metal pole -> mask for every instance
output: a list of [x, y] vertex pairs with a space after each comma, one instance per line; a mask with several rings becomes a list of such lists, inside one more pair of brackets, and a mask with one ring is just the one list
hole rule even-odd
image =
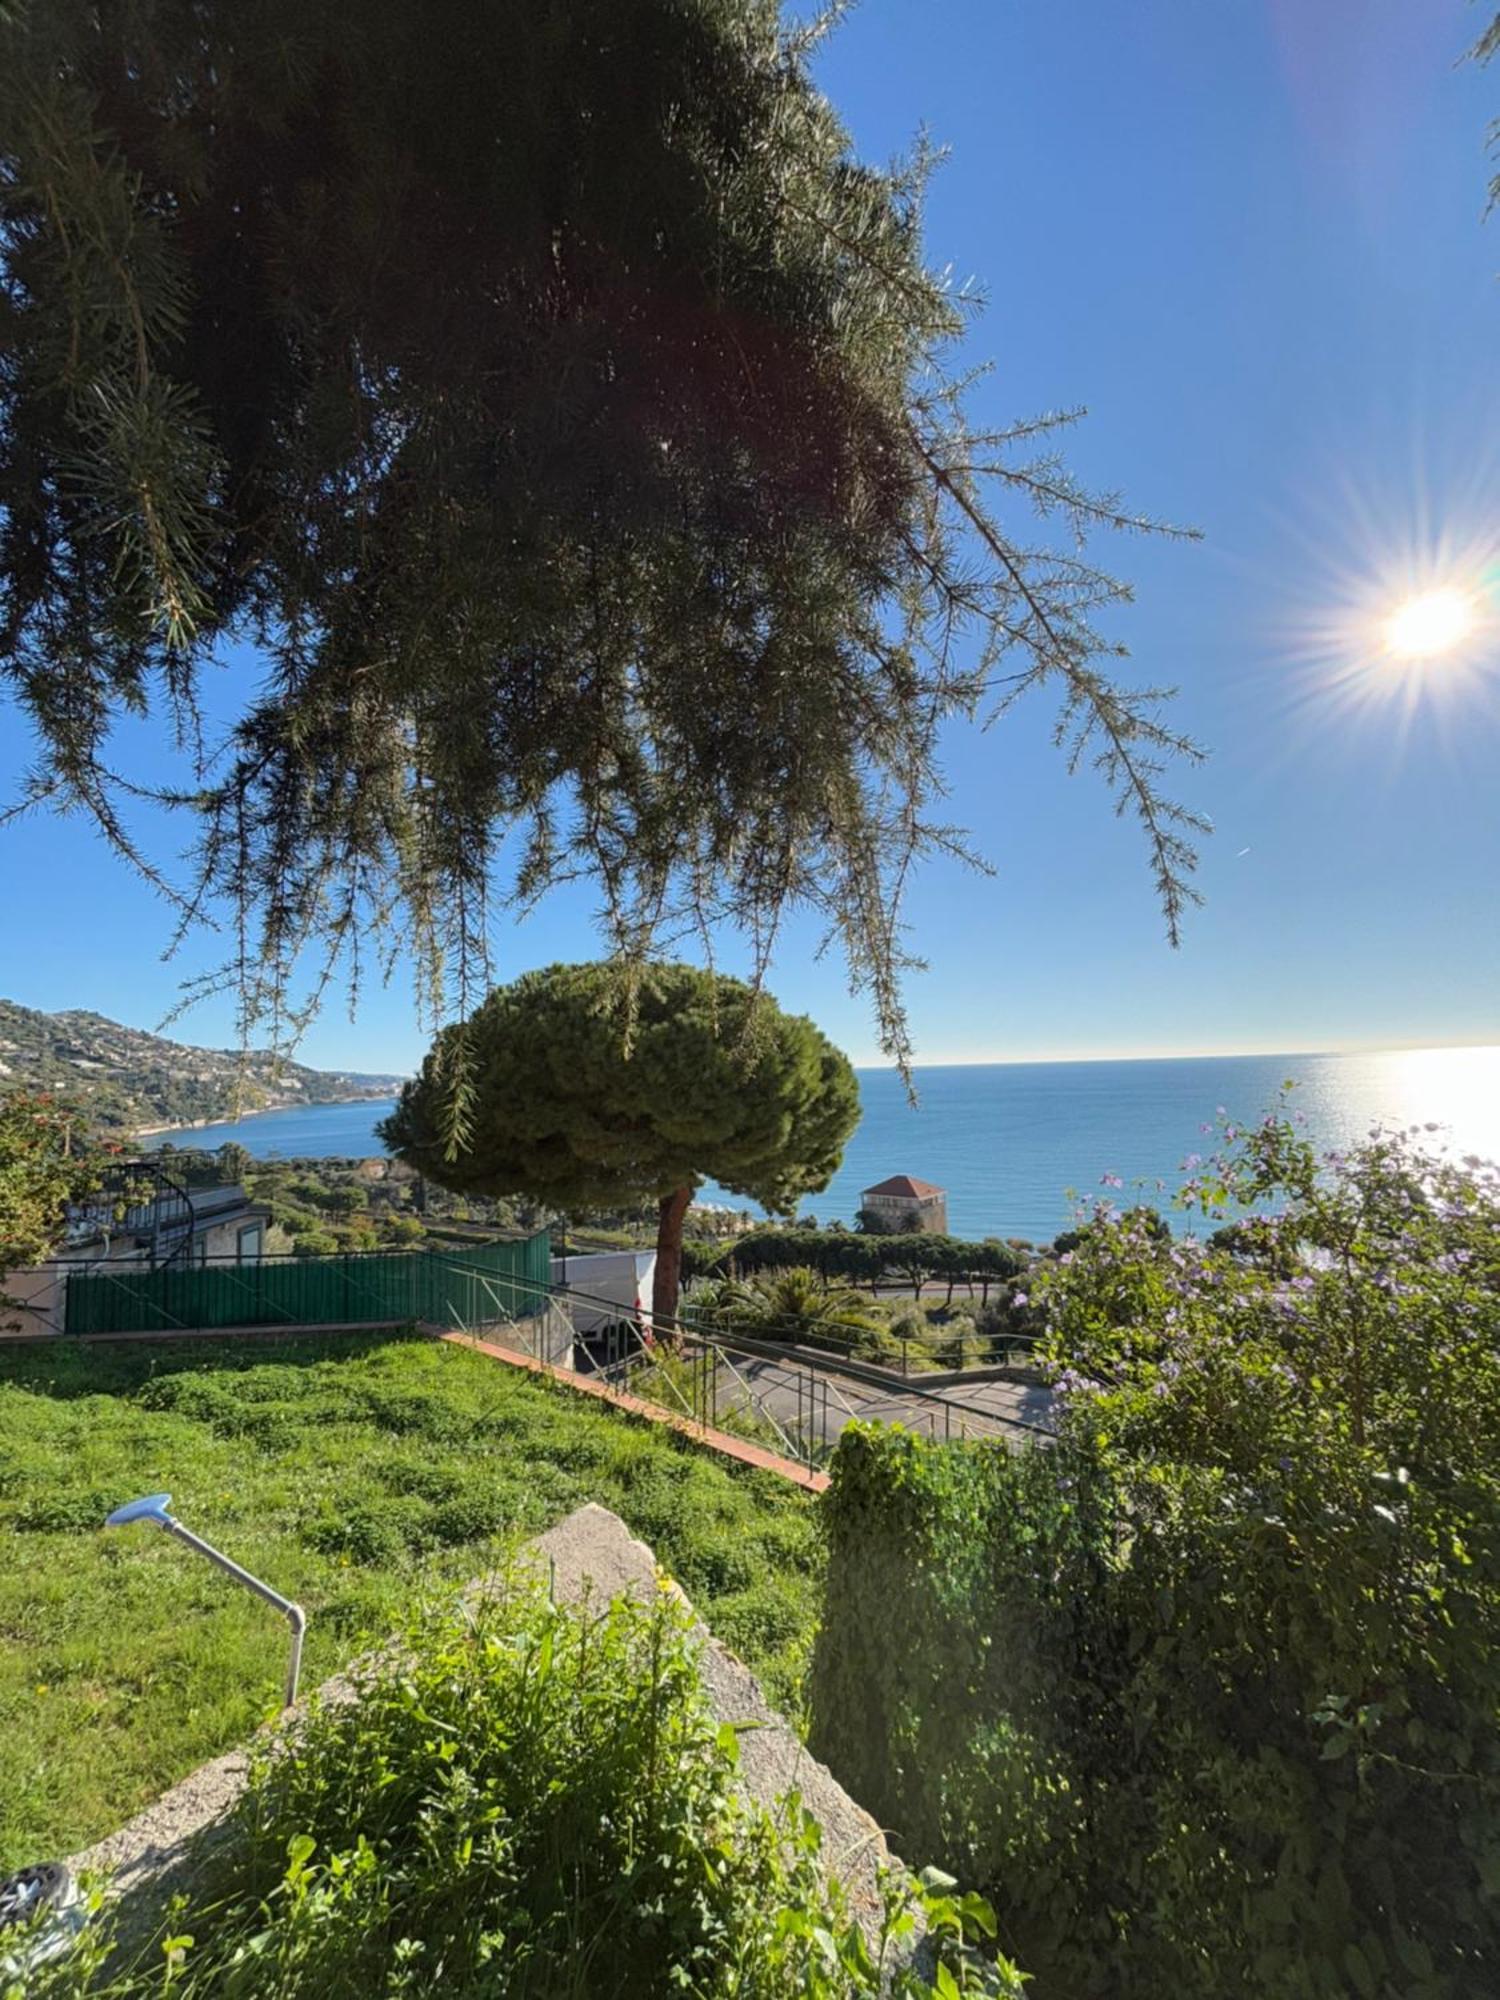
[[290, 1626], [292, 1641], [285, 1687], [285, 1706], [291, 1706], [296, 1700], [307, 1615], [297, 1603], [285, 1597], [169, 1514], [170, 1494], [162, 1493], [119, 1507], [107, 1518], [106, 1527], [125, 1526], [137, 1520], [151, 1520], [203, 1555], [286, 1617]]
[[286, 1680], [285, 1706], [292, 1706], [296, 1699], [307, 1616], [299, 1604], [284, 1597], [204, 1539], [188, 1529], [174, 1517], [165, 1516], [160, 1524], [180, 1540], [198, 1551], [281, 1613], [287, 1620], [291, 1630], [291, 1650]]

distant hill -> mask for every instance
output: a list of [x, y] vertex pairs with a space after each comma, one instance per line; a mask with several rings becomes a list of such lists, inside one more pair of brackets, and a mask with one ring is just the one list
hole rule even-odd
[[0, 999], [0, 1090], [17, 1087], [44, 1089], [80, 1106], [100, 1128], [128, 1131], [217, 1122], [244, 1112], [383, 1097], [393, 1095], [403, 1079], [395, 1075], [321, 1071], [265, 1053], [196, 1048], [123, 1026], [91, 1011], [71, 1010], [49, 1014]]

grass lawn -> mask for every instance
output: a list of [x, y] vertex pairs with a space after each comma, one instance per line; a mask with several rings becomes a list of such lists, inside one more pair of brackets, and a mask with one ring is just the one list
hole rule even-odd
[[169, 1536], [145, 1525], [105, 1533], [97, 1525], [116, 1503], [155, 1489], [171, 1490], [179, 1517], [303, 1605], [310, 1615], [303, 1684], [310, 1688], [392, 1625], [397, 1609], [429, 1589], [481, 1574], [503, 1541], [536, 1532], [587, 1499], [612, 1507], [649, 1541], [722, 1637], [759, 1672], [773, 1700], [795, 1711], [812, 1634], [821, 1546], [811, 1498], [772, 1475], [732, 1465], [680, 1437], [451, 1344], [387, 1334], [267, 1343], [0, 1347], [0, 1869], [68, 1852], [107, 1831], [196, 1764], [241, 1740], [277, 1706], [288, 1637], [283, 1620]]

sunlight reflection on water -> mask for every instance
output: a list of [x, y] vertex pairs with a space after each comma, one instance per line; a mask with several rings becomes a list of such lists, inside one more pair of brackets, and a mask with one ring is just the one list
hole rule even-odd
[[1320, 1140], [1339, 1146], [1367, 1138], [1372, 1122], [1439, 1127], [1434, 1135], [1423, 1134], [1424, 1143], [1490, 1159], [1500, 1158], [1500, 1047], [1392, 1051], [1309, 1061], [1302, 1068], [1304, 1080], [1293, 1098]]

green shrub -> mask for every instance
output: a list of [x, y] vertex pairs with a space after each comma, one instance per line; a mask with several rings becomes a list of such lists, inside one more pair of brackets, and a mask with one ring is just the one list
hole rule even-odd
[[681, 1279], [684, 1284], [722, 1274], [725, 1252], [723, 1244], [686, 1235], [681, 1246]]
[[900, 1362], [901, 1344], [893, 1335], [891, 1325], [885, 1321], [866, 1314], [852, 1314], [844, 1321], [841, 1331], [852, 1341], [852, 1351], [857, 1358], [883, 1365], [891, 1366]]
[[1187, 1190], [1213, 1216], [1232, 1201], [1280, 1200], [1275, 1255], [1250, 1263], [1103, 1210], [1040, 1281], [1061, 1408], [1058, 1445], [1016, 1454], [992, 1445], [935, 1446], [898, 1432], [847, 1431], [832, 1464], [827, 1607], [813, 1670], [813, 1746], [918, 1861], [934, 1859], [987, 1888], [1043, 1999], [1101, 1993], [1115, 2000], [1487, 2000], [1500, 1983], [1500, 1174], [1431, 1159], [1389, 1136], [1321, 1168], [1285, 1121], [1271, 1120]]
[[1001, 1282], [991, 1299], [975, 1313], [975, 1327], [986, 1359], [1001, 1360], [1012, 1358], [1015, 1351], [1024, 1359], [1028, 1350], [1046, 1332], [1047, 1320], [1039, 1290], [1046, 1264], [1040, 1261], [1019, 1278]]
[[122, 1488], [107, 1492], [97, 1490], [74, 1493], [39, 1494], [24, 1501], [14, 1514], [11, 1525], [17, 1532], [88, 1534], [100, 1529], [109, 1513], [129, 1496]]
[[486, 1539], [501, 1533], [514, 1519], [514, 1510], [505, 1489], [494, 1484], [482, 1485], [476, 1483], [436, 1508], [429, 1523], [429, 1532], [434, 1542], [445, 1547]]
[[255, 1995], [257, 2000], [363, 2000], [371, 1994], [501, 1995], [529, 2000], [650, 2000], [672, 1993], [764, 2000], [854, 2000], [879, 1993], [937, 1996], [911, 1973], [887, 1983], [887, 1959], [920, 1905], [947, 1949], [939, 1993], [1020, 1996], [1016, 1970], [963, 1948], [963, 1933], [995, 1928], [986, 1906], [889, 1889], [883, 1933], [872, 1952], [818, 1864], [818, 1830], [790, 1796], [774, 1812], [750, 1802], [737, 1787], [738, 1741], [732, 1722], [716, 1726], [701, 1689], [685, 1615], [666, 1594], [648, 1611], [626, 1600], [576, 1611], [553, 1606], [541, 1581], [513, 1579], [465, 1612], [422, 1616], [362, 1679], [356, 1702], [314, 1707], [288, 1750], [256, 1753], [248, 1790], [185, 1903], [126, 1915], [160, 1928], [144, 1947], [111, 1949], [111, 1918], [97, 1920], [73, 1954], [29, 1982], [31, 1998]]
[[320, 1228], [295, 1233], [293, 1246], [294, 1254], [299, 1257], [322, 1257], [337, 1254], [341, 1246], [339, 1237], [331, 1232]]
[[336, 1510], [310, 1520], [301, 1532], [307, 1546], [323, 1554], [344, 1557], [354, 1563], [370, 1566], [390, 1564], [427, 1541], [428, 1507], [418, 1501], [392, 1499], [340, 1503]]

